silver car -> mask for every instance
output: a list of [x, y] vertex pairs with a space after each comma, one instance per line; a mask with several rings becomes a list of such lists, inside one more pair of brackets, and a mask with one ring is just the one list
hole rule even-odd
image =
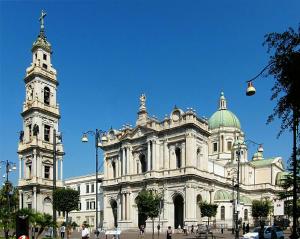
[[[284, 234], [282, 229], [278, 227], [265, 226], [264, 229], [264, 238], [267, 239], [271, 239], [272, 231], [276, 232], [277, 238], [278, 239], [284, 239]], [[246, 234], [241, 238], [245, 239], [259, 239], [259, 235], [260, 227], [257, 227], [253, 229], [253, 231]]]

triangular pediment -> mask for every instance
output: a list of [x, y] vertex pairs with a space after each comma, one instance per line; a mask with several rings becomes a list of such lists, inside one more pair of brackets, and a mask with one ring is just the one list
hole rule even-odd
[[154, 132], [154, 130], [152, 129], [147, 128], [142, 126], [138, 126], [131, 132], [130, 136], [132, 139], [137, 138], [143, 137], [144, 135]]
[[52, 165], [52, 162], [49, 160], [45, 160], [44, 159], [43, 164], [48, 164]]
[[147, 150], [147, 145], [139, 145], [134, 147], [133, 147], [132, 151], [135, 152], [139, 152]]

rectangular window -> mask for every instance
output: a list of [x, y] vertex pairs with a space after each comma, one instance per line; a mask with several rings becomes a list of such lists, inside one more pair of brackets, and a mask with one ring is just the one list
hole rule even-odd
[[232, 143], [233, 142], [229, 141], [227, 143], [227, 150], [230, 151], [231, 151], [232, 147]]
[[81, 210], [81, 204], [80, 202], [78, 208], [79, 206], [79, 210]]
[[43, 60], [47, 60], [47, 55], [45, 54], [43, 54]]
[[95, 209], [95, 201], [91, 201], [90, 204], [90, 208], [91, 210]]
[[32, 209], [32, 204], [30, 203], [27, 204], [28, 209]]
[[47, 69], [47, 64], [43, 63], [42, 66], [44, 69]]
[[77, 185], [77, 190], [79, 193], [80, 195], [80, 185]]
[[48, 142], [50, 141], [50, 126], [48, 125], [44, 125], [44, 140]]
[[213, 142], [213, 152], [217, 152], [218, 150], [218, 145], [216, 141], [214, 144]]
[[31, 139], [32, 133], [32, 126], [30, 123], [28, 126], [28, 131], [29, 139]]
[[225, 206], [221, 206], [221, 220], [225, 220]]
[[31, 178], [32, 170], [31, 165], [28, 165], [28, 177], [26, 178], [30, 179]]
[[44, 178], [49, 179], [50, 177], [50, 166], [45, 166], [44, 169]]
[[91, 193], [95, 192], [94, 191], [94, 184], [91, 184]]
[[86, 193], [89, 193], [89, 184], [86, 184]]
[[86, 210], [89, 210], [90, 209], [90, 205], [89, 201], [86, 201]]

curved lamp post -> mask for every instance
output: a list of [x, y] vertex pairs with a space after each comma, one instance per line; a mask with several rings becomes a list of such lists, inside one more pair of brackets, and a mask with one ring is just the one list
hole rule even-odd
[[[293, 108], [293, 124], [292, 128], [293, 134], [293, 151], [292, 155], [293, 163], [292, 162], [293, 168], [293, 212], [297, 212], [297, 159], [297, 138], [299, 123], [299, 115], [297, 115], [297, 110]], [[256, 89], [253, 85], [253, 81], [255, 81], [258, 77], [262, 75], [265, 70], [273, 64], [274, 64], [273, 60], [272, 62], [262, 69], [261, 72], [251, 79], [245, 82], [249, 85], [247, 85], [246, 94], [247, 96], [251, 96], [255, 94], [256, 93]], [[292, 237], [290, 238], [296, 239], [298, 238], [297, 225], [297, 216], [293, 216], [293, 228]]]
[[97, 129], [94, 131], [90, 130], [84, 133], [81, 139], [81, 140], [83, 143], [87, 143], [88, 141], [88, 134], [93, 135], [95, 138], [95, 144], [96, 162], [96, 204], [96, 229], [95, 233], [98, 239], [99, 234], [98, 225], [99, 227], [98, 218], [98, 177], [99, 167], [98, 152], [98, 148], [101, 147], [102, 147], [103, 143], [107, 142], [107, 137], [105, 131], [104, 131]]
[[234, 149], [236, 149], [237, 171], [236, 185], [234, 186], [236, 189], [237, 194], [235, 210], [236, 210], [235, 221], [235, 239], [239, 239], [239, 223], [238, 225], [240, 206], [240, 181], [239, 177], [240, 169], [240, 160], [242, 148], [242, 146], [246, 146], [246, 143], [251, 143], [259, 146], [258, 150], [259, 152], [263, 152], [263, 149], [262, 144], [257, 143], [251, 140], [247, 140], [243, 141], [237, 140], [233, 145]]

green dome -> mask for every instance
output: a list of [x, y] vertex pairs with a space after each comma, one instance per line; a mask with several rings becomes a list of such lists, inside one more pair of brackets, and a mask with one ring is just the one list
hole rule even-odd
[[222, 127], [232, 127], [236, 128], [241, 129], [240, 121], [239, 120], [236, 116], [235, 114], [228, 110], [227, 111], [226, 100], [224, 96], [224, 94], [222, 91], [220, 99], [220, 103], [219, 110], [213, 114], [210, 118], [208, 122], [209, 126], [210, 131], [211, 130]]
[[248, 204], [252, 204], [252, 200], [248, 197], [246, 196], [241, 196], [240, 199], [241, 203]]
[[219, 190], [215, 193], [214, 197], [214, 201], [228, 201], [232, 200], [232, 194], [230, 192], [223, 190]]

